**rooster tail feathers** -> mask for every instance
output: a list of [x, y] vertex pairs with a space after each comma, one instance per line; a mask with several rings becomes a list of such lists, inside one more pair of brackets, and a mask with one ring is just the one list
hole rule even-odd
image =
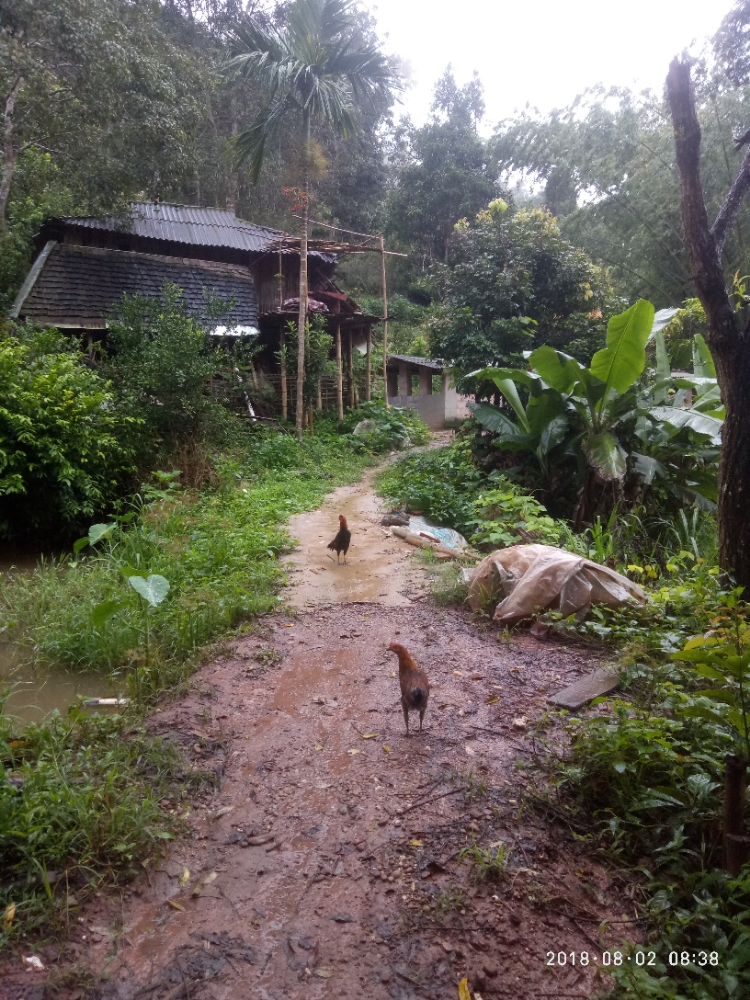
[[416, 708], [423, 707], [426, 703], [427, 698], [424, 690], [418, 686], [414, 686], [410, 692], [410, 703]]

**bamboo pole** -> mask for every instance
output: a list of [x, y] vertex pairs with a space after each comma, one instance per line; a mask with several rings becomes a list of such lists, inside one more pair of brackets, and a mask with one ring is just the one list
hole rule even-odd
[[371, 383], [372, 379], [371, 365], [372, 345], [372, 326], [368, 322], [367, 331], [366, 373], [366, 401], [371, 401], [372, 395], [372, 387]]
[[351, 408], [355, 408], [354, 376], [353, 371], [353, 341], [352, 330], [350, 326], [348, 340], [347, 365], [348, 386], [349, 404]]
[[342, 354], [341, 331], [340, 321], [337, 319], [335, 330], [336, 362], [337, 364], [337, 413], [339, 421], [342, 421], [344, 416], [343, 407], [343, 371]]
[[380, 244], [382, 271], [383, 324], [383, 364], [384, 394], [385, 406], [389, 409], [388, 398], [387, 375], [387, 352], [388, 330], [388, 313], [387, 292], [386, 269], [385, 255], [384, 234], [380, 233]]

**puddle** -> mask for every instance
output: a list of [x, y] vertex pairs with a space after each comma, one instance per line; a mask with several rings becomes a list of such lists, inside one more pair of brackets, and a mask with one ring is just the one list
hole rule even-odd
[[4, 713], [26, 723], [33, 722], [38, 723], [55, 710], [65, 715], [68, 708], [76, 703], [79, 697], [118, 697], [121, 691], [112, 684], [109, 676], [91, 671], [70, 672], [62, 668], [49, 666], [39, 667], [25, 662], [19, 649], [8, 642], [0, 642], [0, 691], [13, 687], [12, 692], [5, 703]]

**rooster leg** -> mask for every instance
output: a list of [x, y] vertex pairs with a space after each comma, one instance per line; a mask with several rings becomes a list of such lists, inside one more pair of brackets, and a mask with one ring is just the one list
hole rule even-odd
[[424, 709], [422, 709], [419, 714], [420, 721], [419, 730], [421, 733], [422, 729], [422, 725], [424, 714]]
[[409, 735], [409, 727], [408, 710], [407, 706], [402, 699], [402, 706], [405, 722], [406, 728], [406, 732], [407, 738]]

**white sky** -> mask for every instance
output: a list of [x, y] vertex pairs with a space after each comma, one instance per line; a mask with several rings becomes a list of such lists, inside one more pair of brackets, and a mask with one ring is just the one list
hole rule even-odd
[[476, 69], [484, 85], [487, 110], [483, 131], [490, 131], [497, 121], [529, 103], [545, 111], [568, 104], [579, 93], [595, 83], [661, 89], [672, 57], [715, 32], [733, 0], [551, 0], [451, 0], [364, 0], [376, 17], [387, 50], [410, 62], [413, 86], [402, 94], [403, 109], [420, 125], [428, 115], [433, 86], [450, 61], [459, 84], [465, 83]]

